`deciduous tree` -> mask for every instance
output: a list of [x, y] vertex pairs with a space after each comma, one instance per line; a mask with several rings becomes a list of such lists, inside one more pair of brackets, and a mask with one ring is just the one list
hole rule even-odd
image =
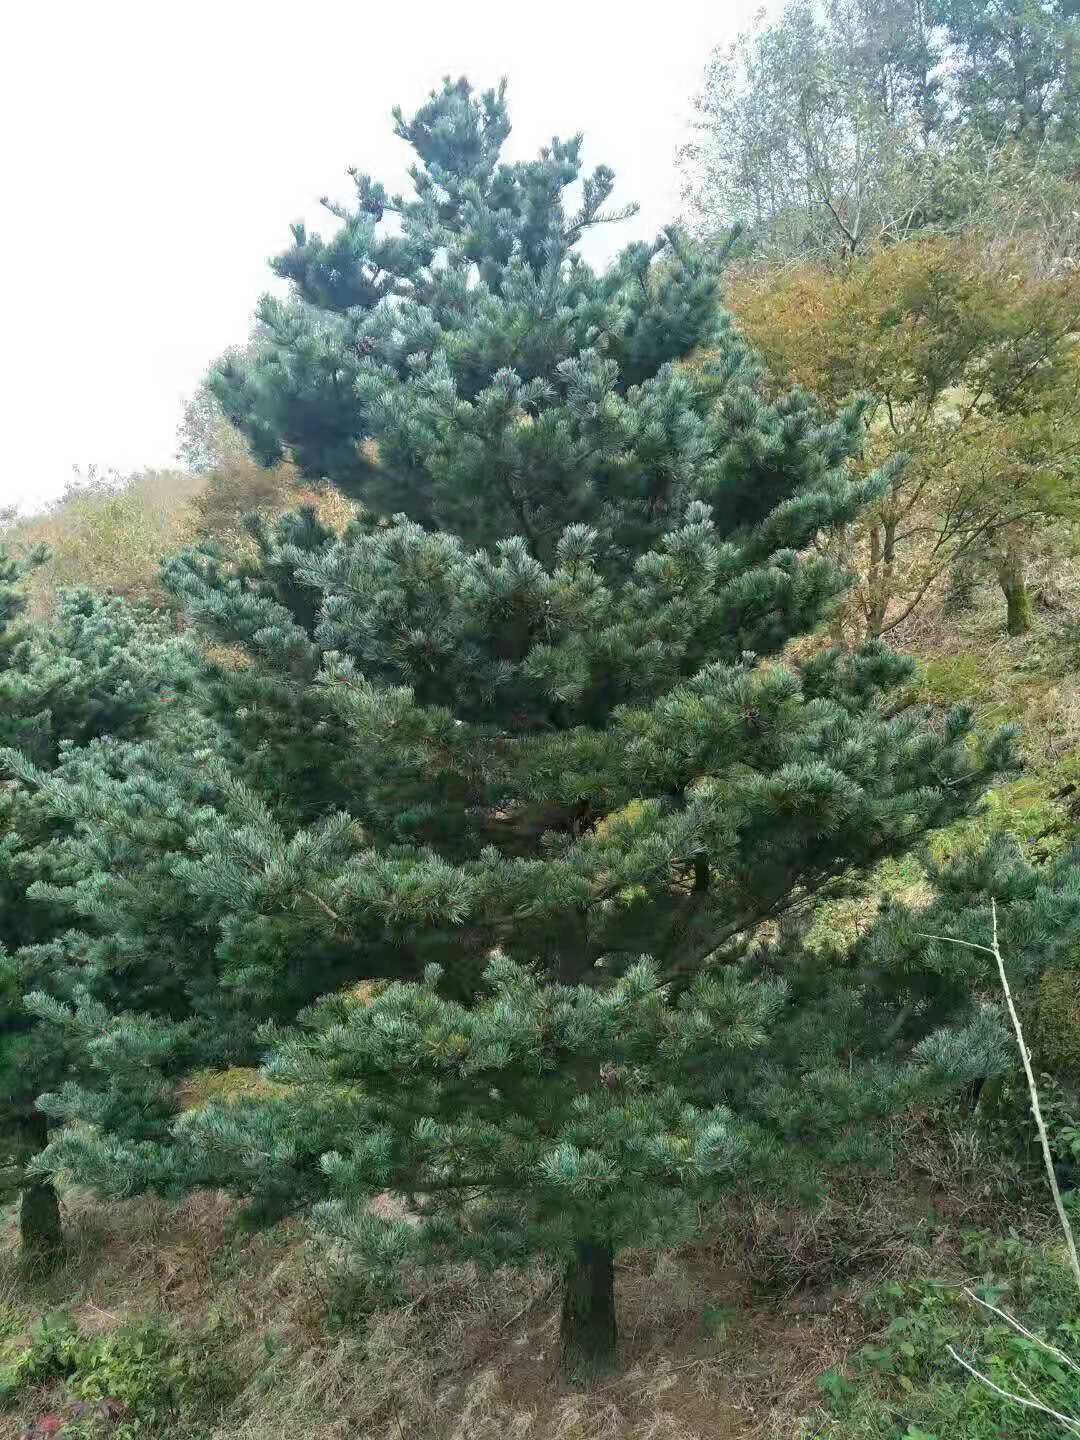
[[992, 263], [979, 244], [960, 239], [924, 237], [881, 251], [840, 269], [806, 265], [777, 276], [750, 273], [732, 290], [732, 302], [747, 331], [780, 381], [801, 383], [835, 406], [860, 393], [872, 397], [863, 466], [891, 464], [887, 489], [856, 527], [846, 526], [830, 538], [857, 566], [860, 583], [854, 594], [863, 633], [882, 635], [901, 625], [953, 566], [966, 560], [990, 560], [1006, 600], [1009, 634], [1022, 633], [1028, 623], [1024, 562], [1033, 529], [1050, 517], [1074, 514], [1080, 431], [1076, 423], [1079, 370], [1074, 336], [1080, 291], [1074, 274], [1041, 279], [1030, 274], [1024, 251], [1003, 252]]

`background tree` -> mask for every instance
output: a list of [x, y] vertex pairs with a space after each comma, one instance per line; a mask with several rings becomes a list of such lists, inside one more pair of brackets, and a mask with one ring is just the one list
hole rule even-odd
[[1080, 138], [1080, 11], [1073, 0], [954, 0], [940, 0], [935, 17], [943, 33], [954, 106], [980, 134], [992, 142], [1004, 135], [1037, 142], [1052, 141], [1071, 148]]
[[[295, 882], [307, 837], [299, 834], [290, 848], [277, 824], [278, 858], [258, 874], [248, 905], [220, 892], [220, 866], [242, 864], [249, 881], [255, 857], [242, 851], [252, 822], [275, 823], [253, 786], [266, 785], [279, 819], [299, 823], [320, 814], [341, 778], [342, 757], [332, 758], [334, 732], [320, 742], [319, 725], [266, 676], [241, 690], [236, 654], [221, 646], [195, 670], [195, 652], [116, 600], [100, 602], [81, 592], [66, 598], [48, 640], [29, 631], [15, 652], [23, 662], [0, 727], [10, 829], [6, 837], [4, 910], [2, 1098], [17, 1144], [11, 1150], [13, 1178], [20, 1181], [30, 1157], [45, 1144], [48, 1117], [34, 1102], [46, 1087], [57, 1091], [56, 1120], [78, 1109], [116, 1143], [161, 1141], [184, 1105], [185, 1085], [197, 1070], [254, 1066], [262, 1052], [258, 1023], [290, 1020], [317, 996], [365, 973], [366, 948], [311, 927], [316, 897], [282, 914], [275, 865]], [[27, 1187], [23, 1213], [27, 1247], [41, 1258], [56, 1258], [59, 1231], [54, 1188], [45, 1180]], [[256, 592], [257, 559], [241, 561], [249, 602], [266, 626], [281, 618], [280, 593], [304, 610], [304, 595], [267, 557], [262, 610]], [[299, 547], [307, 524], [323, 543], [332, 537], [310, 513], [280, 521], [277, 542]], [[326, 826], [318, 854], [328, 864], [333, 826]], [[33, 710], [46, 693], [55, 710]], [[62, 721], [69, 735], [49, 734]]]
[[745, 226], [752, 245], [788, 255], [855, 254], [886, 238], [898, 239], [920, 223], [933, 194], [935, 167], [929, 146], [942, 122], [937, 38], [923, 4], [877, 8], [855, 0], [832, 0], [823, 7], [796, 0], [771, 24], [762, 17], [727, 50], [713, 54], [698, 101], [695, 139], [683, 150], [689, 204], [696, 223], [707, 234], [719, 234], [736, 222]]
[[177, 458], [189, 470], [196, 474], [206, 474], [242, 463], [249, 459], [249, 453], [242, 436], [228, 420], [208, 383], [204, 380], [186, 403], [177, 430]]
[[[17, 748], [27, 763], [47, 770], [68, 761], [100, 735], [136, 735], [151, 729], [172, 685], [183, 679], [185, 648], [118, 599], [102, 599], [80, 590], [63, 596], [49, 632], [32, 631], [18, 622], [26, 603], [21, 589], [27, 568], [0, 552], [0, 744]], [[65, 1076], [70, 1057], [67, 1047], [46, 1036], [27, 1007], [25, 996], [61, 964], [50, 944], [63, 922], [53, 906], [30, 898], [31, 883], [40, 876], [39, 851], [62, 826], [30, 792], [9, 780], [0, 791], [0, 1129], [6, 1170], [22, 1192], [22, 1235], [25, 1250], [41, 1259], [54, 1258], [59, 1242], [59, 1213], [52, 1184], [27, 1178], [24, 1165], [47, 1141], [47, 1119], [36, 1107], [36, 1095]], [[63, 857], [50, 852], [46, 873], [64, 875]], [[29, 563], [45, 561], [40, 551]]]
[[[876, 7], [861, 0], [791, 0], [774, 20], [761, 17], [728, 49], [715, 52], [707, 66], [694, 137], [683, 153], [687, 203], [695, 227], [708, 237], [723, 233], [735, 222], [745, 225], [750, 249], [778, 259], [829, 258], [859, 254], [926, 228], [956, 233], [976, 228], [988, 238], [1032, 229], [1051, 244], [1058, 264], [1075, 238], [1076, 62], [1079, 18], [1071, 0], [1001, 0], [989, 5], [963, 0]], [[1047, 201], [1064, 189], [1067, 203], [1051, 203]]]
[[860, 582], [854, 593], [861, 632], [879, 636], [902, 625], [954, 565], [977, 560], [992, 565], [1006, 600], [1008, 633], [1022, 634], [1031, 620], [1025, 582], [1026, 556], [1034, 530], [1051, 518], [1073, 515], [1080, 434], [1076, 426], [1078, 371], [1074, 336], [1080, 292], [1073, 274], [1039, 280], [1027, 269], [1025, 252], [1000, 255], [993, 264], [979, 245], [967, 240], [917, 238], [834, 271], [808, 264], [777, 277], [748, 271], [731, 289], [732, 306], [780, 381], [802, 383], [833, 405], [861, 392], [873, 397], [863, 464], [869, 467], [903, 455], [904, 463], [891, 470], [888, 488], [860, 522], [831, 538], [857, 567]]
[[53, 1087], [58, 1097], [47, 1113], [63, 1119], [74, 1102], [115, 1144], [162, 1141], [184, 1104], [185, 1087], [196, 1072], [254, 1066], [263, 1051], [257, 1029], [262, 1020], [289, 1020], [337, 977], [317, 938], [305, 945], [306, 973], [290, 963], [299, 926], [236, 914], [204, 883], [216, 856], [218, 832], [238, 833], [254, 802], [231, 778], [213, 747], [195, 745], [185, 752], [174, 735], [139, 744], [107, 738], [65, 752], [52, 770], [41, 770], [16, 751], [0, 752], [5, 771], [19, 779], [28, 808], [49, 816], [49, 829], [20, 859], [27, 886], [24, 909], [49, 917], [51, 936], [8, 953], [4, 972], [11, 995], [9, 1104]]
[[[769, 402], [757, 363], [718, 305], [716, 266], [675, 229], [595, 274], [574, 251], [585, 230], [610, 218], [611, 172], [581, 173], [580, 140], [555, 141], [527, 164], [499, 161], [509, 122], [504, 96], [450, 81], [396, 131], [414, 147], [413, 197], [392, 197], [366, 175], [329, 239], [297, 229], [276, 270], [294, 283], [290, 303], [264, 302], [259, 348], [219, 369], [213, 388], [264, 464], [284, 458], [357, 494], [366, 508], [339, 538], [304, 511], [258, 531], [259, 557], [233, 566], [212, 550], [185, 556], [168, 571], [196, 624], [239, 655], [207, 676], [241, 765], [240, 811], [182, 871], [204, 894], [237, 965], [283, 955], [282, 977], [330, 992], [369, 976], [411, 976], [366, 1007], [343, 995], [315, 1014], [315, 1038], [285, 1041], [282, 1078], [316, 1089], [192, 1116], [164, 1147], [77, 1127], [47, 1157], [115, 1193], [229, 1184], [271, 1214], [312, 1205], [340, 1180], [362, 1252], [407, 1260], [406, 1230], [363, 1211], [372, 1185], [446, 1201], [422, 1234], [436, 1256], [479, 1251], [524, 1263], [539, 1249], [564, 1266], [564, 1348], [568, 1367], [609, 1365], [615, 1338], [611, 1279], [617, 1246], [667, 1243], [722, 1182], [866, 1150], [865, 1122], [916, 1090], [987, 1064], [992, 1026], [862, 1056], [852, 1036], [872, 1022], [842, 965], [754, 947], [761, 930], [966, 809], [1010, 747], [1005, 736], [981, 753], [959, 711], [937, 730], [915, 710], [889, 715], [890, 693], [910, 671], [878, 646], [785, 666], [780, 653], [830, 614], [846, 578], [811, 546], [821, 529], [852, 522], [888, 481], [847, 469], [862, 443], [862, 403], [829, 420], [800, 392]], [[42, 1100], [51, 1115], [96, 1120], [94, 1094], [74, 1088]], [[118, 1047], [134, 1021], [117, 1017]]]

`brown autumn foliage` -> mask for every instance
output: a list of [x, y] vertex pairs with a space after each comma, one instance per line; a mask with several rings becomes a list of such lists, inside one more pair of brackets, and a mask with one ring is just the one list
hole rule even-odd
[[266, 515], [277, 514], [297, 503], [298, 477], [294, 467], [284, 463], [268, 470], [245, 455], [209, 472], [191, 498], [190, 504], [195, 514], [194, 534], [200, 539], [232, 540], [242, 534], [245, 516], [254, 512]]
[[840, 552], [858, 576], [845, 623], [863, 633], [881, 635], [896, 630], [964, 563], [991, 567], [1006, 598], [1009, 633], [1021, 633], [1030, 621], [1024, 571], [1032, 534], [1047, 518], [1071, 518], [1080, 448], [1080, 358], [1076, 336], [1080, 302], [1080, 276], [1070, 271], [1047, 278], [1036, 274], [1021, 249], [1001, 250], [991, 256], [971, 238], [920, 237], [842, 264], [804, 264], [780, 271], [745, 269], [730, 284], [729, 303], [778, 386], [802, 384], [831, 408], [862, 393], [870, 399], [868, 436], [862, 463], [869, 470], [897, 456], [907, 457], [881, 499], [856, 528], [822, 541]]
[[92, 471], [75, 479], [58, 501], [35, 515], [8, 517], [3, 539], [20, 554], [44, 543], [50, 557], [32, 573], [28, 583], [31, 618], [41, 621], [51, 616], [59, 590], [83, 585], [137, 602], [165, 608], [172, 603], [160, 583], [161, 559], [189, 545], [214, 540], [233, 550], [250, 542], [244, 530], [244, 516], [255, 512], [271, 518], [300, 505], [312, 505], [329, 528], [344, 529], [354, 510], [332, 487], [303, 483], [294, 468], [284, 463], [269, 471], [243, 456], [202, 475], [183, 469], [142, 471], [128, 477]]

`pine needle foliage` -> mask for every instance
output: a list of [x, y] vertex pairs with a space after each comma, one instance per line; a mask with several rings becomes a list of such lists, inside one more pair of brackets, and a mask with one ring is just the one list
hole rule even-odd
[[[862, 943], [867, 969], [875, 975], [885, 1003], [895, 1007], [903, 1025], [917, 1031], [951, 1012], [960, 996], [994, 992], [996, 969], [975, 946], [986, 946], [993, 927], [992, 907], [996, 907], [1000, 944], [1010, 982], [1018, 995], [1034, 1039], [1049, 1016], [1039, 1014], [1038, 993], [1048, 974], [1071, 976], [1080, 970], [1080, 851], [1074, 845], [1045, 865], [1031, 864], [1012, 835], [998, 833], [980, 848], [966, 851], [941, 864], [929, 863], [928, 877], [936, 892], [930, 905], [919, 909], [886, 898], [879, 916]], [[1076, 1019], [1070, 1014], [1065, 1023], [1071, 1029]]]
[[186, 647], [119, 598], [101, 598], [84, 589], [63, 593], [48, 631], [33, 630], [20, 620], [25, 608], [24, 584], [30, 570], [46, 558], [38, 549], [19, 563], [0, 550], [0, 747], [5, 782], [0, 789], [0, 1168], [22, 1192], [23, 1239], [27, 1248], [48, 1259], [58, 1248], [59, 1222], [52, 1186], [28, 1183], [22, 1169], [27, 1158], [46, 1144], [48, 1121], [34, 1103], [40, 1092], [62, 1080], [76, 1063], [71, 1046], [37, 1019], [27, 995], [40, 987], [67, 992], [80, 983], [81, 946], [59, 940], [70, 919], [35, 882], [68, 878], [71, 858], [64, 851], [65, 821], [42, 802], [36, 786], [24, 783], [25, 774], [43, 775], [70, 763], [105, 736], [134, 736], [150, 732], [193, 660]]
[[[206, 547], [171, 562], [166, 581], [220, 652], [202, 683], [225, 737], [233, 799], [178, 871], [220, 926], [217, 959], [327, 998], [305, 1024], [267, 1033], [271, 1072], [287, 1093], [208, 1105], [177, 1123], [171, 1146], [73, 1128], [48, 1157], [114, 1193], [231, 1186], [267, 1215], [309, 1208], [375, 1271], [458, 1254], [523, 1264], [542, 1254], [563, 1266], [566, 1369], [601, 1369], [615, 1354], [614, 1257], [625, 1244], [669, 1244], [728, 1188], [868, 1155], [872, 1121], [923, 1087], [954, 1083], [990, 1062], [995, 1026], [957, 997], [968, 1029], [887, 1040], [879, 997], [848, 956], [811, 957], [795, 942], [764, 944], [766, 924], [784, 921], [967, 809], [1011, 750], [1007, 734], [979, 748], [963, 710], [939, 724], [894, 700], [910, 668], [879, 645], [792, 660], [790, 643], [827, 619], [847, 580], [813, 545], [822, 528], [851, 521], [888, 483], [887, 473], [854, 478], [847, 463], [862, 444], [862, 404], [828, 418], [801, 392], [770, 401], [757, 362], [720, 306], [717, 265], [674, 228], [595, 272], [576, 250], [586, 231], [613, 218], [611, 172], [582, 173], [580, 138], [554, 142], [528, 164], [499, 160], [510, 125], [504, 94], [449, 81], [396, 130], [417, 154], [407, 199], [356, 173], [356, 200], [328, 239], [299, 228], [275, 269], [293, 284], [289, 302], [264, 301], [256, 343], [216, 374], [214, 391], [263, 464], [289, 458], [309, 476], [333, 481], [363, 506], [341, 535], [304, 510], [254, 529], [258, 553], [238, 565]], [[78, 1088], [42, 1101], [54, 1114], [95, 1121], [95, 1096]], [[377, 1218], [367, 1202], [383, 1189], [403, 1197], [419, 1224]], [[392, 982], [372, 999], [349, 986], [372, 976]]]

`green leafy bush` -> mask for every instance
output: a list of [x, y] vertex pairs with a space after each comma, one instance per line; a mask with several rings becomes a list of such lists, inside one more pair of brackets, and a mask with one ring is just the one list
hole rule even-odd
[[[967, 1244], [965, 1257], [974, 1276], [969, 1286], [937, 1280], [888, 1284], [871, 1299], [868, 1309], [882, 1324], [877, 1336], [860, 1350], [847, 1374], [829, 1370], [819, 1381], [831, 1415], [819, 1433], [826, 1440], [988, 1440], [1044, 1440], [1063, 1431], [1044, 1414], [1002, 1396], [967, 1372], [950, 1351], [962, 1357], [1000, 1389], [1037, 1400], [1067, 1416], [1080, 1416], [1080, 1370], [1069, 1362], [1080, 1355], [1080, 1305], [1072, 1275], [1056, 1256], [1013, 1238], [1001, 1241], [974, 1234]], [[1027, 1335], [1007, 1322], [1004, 1313], [1023, 1323]]]
[[236, 1382], [224, 1355], [222, 1322], [212, 1316], [199, 1331], [181, 1332], [153, 1318], [104, 1334], [87, 1335], [64, 1311], [44, 1317], [29, 1341], [0, 1365], [0, 1408], [11, 1408], [32, 1387], [63, 1381], [62, 1397], [50, 1405], [50, 1422], [40, 1433], [62, 1434], [66, 1440], [96, 1435], [104, 1425], [116, 1440], [152, 1436], [175, 1436], [181, 1426], [214, 1413]]

